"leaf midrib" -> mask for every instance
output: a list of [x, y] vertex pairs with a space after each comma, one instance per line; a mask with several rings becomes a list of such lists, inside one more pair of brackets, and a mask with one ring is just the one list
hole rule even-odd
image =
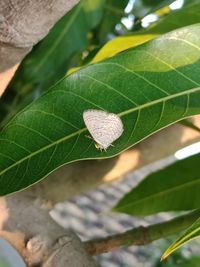
[[164, 259], [174, 252], [176, 249], [190, 241], [191, 241], [199, 237], [200, 235], [199, 235], [192, 237], [191, 236], [195, 234], [200, 230], [200, 226], [199, 226], [193, 230], [188, 234], [188, 233], [178, 240], [178, 242], [176, 242], [169, 247], [165, 252], [162, 257]]
[[[117, 114], [120, 117], [122, 117], [131, 113], [138, 110], [141, 110], [154, 105], [163, 102], [161, 101], [166, 101], [177, 97], [182, 96], [200, 91], [200, 87], [196, 87], [198, 88], [193, 88], [186, 91], [181, 92], [171, 95], [166, 96], [162, 98], [154, 100], [133, 108], [122, 112]], [[57, 145], [77, 135], [82, 133], [88, 129], [86, 128], [82, 128], [84, 129], [79, 129], [79, 130], [54, 142], [48, 145], [43, 147], [40, 149], [17, 161], [13, 164], [8, 167], [1, 172], [0, 171], [0, 175], [2, 175], [14, 167], [26, 160], [38, 154], [55, 145]]]
[[193, 230], [188, 234], [186, 236], [182, 237], [180, 241], [176, 243], [173, 247], [176, 248], [180, 246], [181, 245], [185, 244], [186, 242], [191, 240], [197, 238], [197, 236], [193, 237], [191, 237], [200, 231], [200, 226], [199, 226]]

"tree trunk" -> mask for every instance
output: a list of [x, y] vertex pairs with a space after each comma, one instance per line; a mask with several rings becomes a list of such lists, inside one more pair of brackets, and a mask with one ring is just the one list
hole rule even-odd
[[[18, 193], [11, 196], [0, 198], [0, 209], [1, 213], [0, 220], [0, 236], [8, 240], [18, 251], [23, 257], [27, 266], [60, 267], [64, 267], [68, 266], [73, 267], [93, 267], [98, 266], [86, 252], [82, 243], [74, 233], [65, 230], [54, 222], [49, 215], [48, 210], [44, 209], [43, 204], [38, 198], [30, 198], [22, 193]], [[0, 95], [2, 94], [10, 80], [14, 74], [19, 64], [32, 47], [45, 36], [56, 22], [70, 9], [79, 1], [77, 0], [0, 0]]]
[[5, 0], [1, 0], [0, 3], [0, 95], [2, 94], [13, 75], [18, 65], [29, 51], [32, 49], [33, 45], [37, 43], [46, 36], [49, 31], [60, 18], [76, 4], [78, 0]]

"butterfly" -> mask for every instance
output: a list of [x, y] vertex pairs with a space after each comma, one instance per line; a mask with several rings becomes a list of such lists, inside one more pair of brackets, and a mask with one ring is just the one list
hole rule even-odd
[[83, 112], [83, 119], [87, 128], [96, 144], [95, 143], [96, 148], [101, 150], [106, 150], [109, 146], [113, 146], [112, 143], [122, 135], [124, 129], [123, 128], [123, 124], [121, 120], [117, 115], [113, 113], [109, 113], [105, 111], [93, 109], [89, 109]]

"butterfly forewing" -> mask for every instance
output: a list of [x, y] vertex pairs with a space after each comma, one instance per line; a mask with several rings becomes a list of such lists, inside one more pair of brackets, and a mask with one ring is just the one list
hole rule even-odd
[[84, 121], [90, 133], [95, 141], [99, 144], [105, 149], [113, 143], [111, 142], [113, 142], [120, 137], [123, 131], [123, 125], [121, 119], [116, 115], [112, 113], [108, 113], [104, 111], [89, 109], [91, 110], [84, 111], [83, 116]]

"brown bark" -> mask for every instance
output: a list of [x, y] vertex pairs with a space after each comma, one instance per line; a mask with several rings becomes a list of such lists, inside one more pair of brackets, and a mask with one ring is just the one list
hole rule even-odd
[[127, 231], [123, 233], [118, 234], [95, 240], [86, 241], [85, 244], [86, 250], [92, 255], [98, 255], [106, 252], [111, 251], [125, 247], [135, 245], [139, 246], [148, 244], [152, 242], [161, 238], [165, 238], [176, 233], [184, 230], [191, 225], [199, 218], [200, 214], [200, 209], [194, 211], [174, 218], [170, 220], [159, 223], [154, 224], [147, 226], [140, 226]]
[[56, 22], [79, 1], [77, 0], [34, 0], [36, 1], [28, 0], [1, 0], [0, 3], [0, 97], [13, 75], [16, 69], [12, 67], [20, 63], [26, 54], [32, 49], [33, 45], [40, 41], [49, 31]]
[[21, 61], [24, 56], [29, 52], [33, 45], [43, 38], [57, 21], [70, 9], [79, 1], [77, 0], [37, 0], [33, 1], [29, 0], [0, 0], [0, 7], [1, 20], [0, 29], [0, 60], [1, 64], [0, 68], [0, 72], [4, 71]]
[[19, 193], [0, 199], [0, 209], [1, 213], [0, 220], [0, 237], [4, 238], [14, 246], [22, 256], [28, 267], [38, 266], [45, 267], [63, 267], [67, 266], [74, 267], [95, 267], [100, 266], [93, 261], [93, 260], [87, 253], [82, 243], [74, 233], [65, 230], [52, 220], [47, 209], [46, 208], [44, 203], [38, 199], [34, 199], [27, 197], [20, 193]]
[[[51, 218], [47, 210], [43, 208], [43, 203], [36, 199], [25, 196], [21, 192], [17, 194], [0, 199], [0, 209], [1, 213], [0, 220], [0, 236], [8, 240], [20, 253], [29, 267], [37, 266], [46, 267], [62, 267], [66, 266], [75, 267], [85, 267], [83, 266], [93, 267], [98, 266], [86, 252], [79, 238], [73, 233], [65, 230], [55, 223]], [[19, 64], [24, 57], [32, 48], [32, 46], [42, 39], [56, 22], [70, 9], [79, 1], [77, 0], [37, 0], [33, 1], [29, 0], [1, 0], [0, 3], [0, 97], [14, 74]]]

